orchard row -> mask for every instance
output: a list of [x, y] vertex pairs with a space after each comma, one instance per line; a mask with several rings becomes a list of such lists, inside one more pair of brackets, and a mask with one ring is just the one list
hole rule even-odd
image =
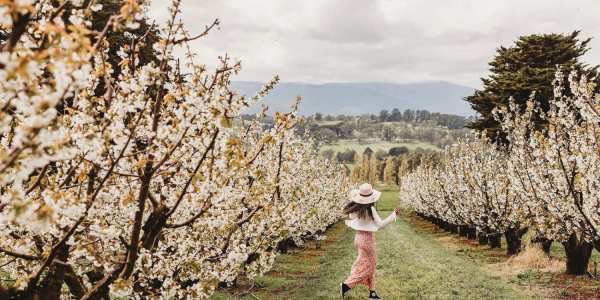
[[[325, 228], [338, 220], [346, 197], [347, 183], [344, 170], [319, 156], [309, 138], [294, 134], [294, 126], [300, 121], [293, 106], [290, 113], [276, 113], [273, 127], [265, 129], [258, 119], [246, 123], [238, 117], [244, 109], [257, 103], [277, 82], [277, 77], [253, 98], [242, 97], [229, 88], [230, 78], [240, 70], [240, 64], [223, 55], [214, 70], [196, 62], [188, 43], [204, 36], [219, 25], [218, 20], [192, 35], [180, 22], [180, 0], [174, 0], [170, 7], [170, 17], [164, 26], [157, 26], [145, 17], [146, 5], [133, 0], [116, 3], [112, 1], [12, 1], [1, 11], [0, 21], [8, 33], [0, 50], [0, 295], [20, 299], [44, 298], [107, 299], [114, 296], [138, 298], [188, 298], [208, 297], [218, 285], [231, 282], [240, 277], [252, 278], [270, 269], [282, 242], [318, 238]], [[176, 51], [187, 53], [184, 60], [175, 56]]]
[[402, 200], [419, 214], [449, 229], [459, 227], [471, 232], [471, 238], [476, 232], [485, 237], [492, 237], [497, 241], [500, 233], [505, 236], [509, 254], [516, 254], [522, 247], [521, 238], [530, 230], [535, 241], [543, 243], [547, 251], [552, 241], [560, 243], [565, 247], [567, 258], [566, 272], [573, 274], [585, 274], [593, 248], [600, 249], [600, 141], [600, 95], [593, 95], [594, 86], [583, 76], [573, 73], [566, 79], [559, 69], [554, 84], [554, 97], [550, 102], [548, 113], [544, 113], [530, 101], [525, 105], [518, 105], [512, 100], [509, 106], [495, 111], [495, 117], [500, 123], [505, 134], [504, 142], [492, 144], [485, 138], [474, 137], [468, 138], [445, 150], [440, 164], [436, 166], [425, 164], [402, 179]]

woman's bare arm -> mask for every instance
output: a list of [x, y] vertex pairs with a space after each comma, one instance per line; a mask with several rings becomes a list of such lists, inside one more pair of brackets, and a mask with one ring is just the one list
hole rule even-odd
[[396, 219], [396, 211], [392, 212], [388, 217], [383, 220], [381, 219], [376, 210], [374, 206], [371, 207], [371, 208], [373, 215], [374, 222], [378, 227], [382, 228], [386, 226], [393, 221], [397, 220]]

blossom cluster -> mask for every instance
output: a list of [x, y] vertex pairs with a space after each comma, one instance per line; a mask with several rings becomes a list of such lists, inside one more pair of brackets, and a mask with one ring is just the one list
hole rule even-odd
[[484, 138], [469, 137], [447, 148], [444, 152], [442, 162], [439, 166], [434, 166], [423, 164], [402, 179], [402, 201], [425, 215], [435, 217], [453, 224], [471, 227], [486, 232], [503, 232], [509, 229], [520, 228], [522, 221], [522, 212], [523, 198], [513, 187], [509, 175], [506, 153], [499, 151]]
[[[146, 60], [139, 51], [151, 41], [148, 33], [132, 34], [125, 29], [138, 29], [144, 18], [144, 5], [133, 0], [123, 1], [119, 14], [110, 17], [101, 32], [91, 30], [90, 17], [102, 8], [93, 1], [60, 1], [52, 2], [14, 1], [2, 4], [0, 24], [10, 34], [0, 50], [0, 265], [11, 281], [7, 286], [16, 298], [99, 298], [113, 296], [140, 298], [189, 298], [208, 297], [220, 283], [231, 282], [240, 277], [254, 277], [270, 269], [277, 253], [277, 244], [283, 240], [320, 236], [325, 229], [340, 218], [348, 187], [344, 169], [321, 157], [309, 137], [296, 135], [294, 126], [303, 120], [296, 115], [297, 103], [286, 113], [276, 113], [272, 127], [259, 122], [266, 111], [250, 122], [239, 117], [242, 112], [269, 92], [277, 82], [277, 77], [255, 96], [248, 99], [229, 88], [231, 77], [241, 70], [240, 64], [223, 55], [214, 71], [196, 63], [187, 42], [207, 34], [217, 21], [198, 36], [191, 36], [177, 20], [180, 13], [180, 1], [174, 0], [170, 9], [171, 17], [165, 26], [157, 27], [159, 39], [151, 45], [153, 60]], [[117, 52], [118, 70], [108, 59], [113, 55], [107, 35], [120, 33], [126, 41]], [[189, 51], [185, 59], [177, 59], [174, 53], [179, 48]]]
[[403, 178], [403, 201], [420, 213], [454, 224], [472, 226], [484, 231], [505, 232], [510, 229], [527, 228], [535, 230], [536, 236], [564, 243], [575, 240], [597, 247], [600, 239], [600, 177], [600, 95], [593, 93], [596, 87], [584, 77], [572, 72], [567, 81], [559, 68], [554, 85], [554, 98], [549, 101], [551, 108], [545, 115], [531, 100], [523, 107], [511, 101], [509, 106], [496, 110], [495, 115], [507, 136], [505, 145], [492, 145], [485, 138], [471, 137], [445, 149], [443, 163], [438, 167], [424, 165]]

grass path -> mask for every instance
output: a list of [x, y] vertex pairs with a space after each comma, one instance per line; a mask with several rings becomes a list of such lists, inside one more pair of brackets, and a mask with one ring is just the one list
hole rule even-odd
[[[478, 264], [447, 249], [430, 236], [417, 233], [408, 222], [399, 217], [397, 222], [376, 233], [378, 260], [376, 280], [379, 294], [384, 299], [526, 299], [526, 296], [498, 278], [491, 278]], [[213, 299], [339, 299], [338, 284], [348, 275], [350, 267], [356, 255], [353, 243], [354, 232], [347, 229], [343, 223], [338, 223], [329, 232], [329, 239], [320, 250], [315, 250], [313, 244], [295, 253], [280, 256], [273, 271], [255, 281], [258, 287], [251, 293], [243, 297], [221, 293], [216, 295]], [[356, 287], [347, 299], [366, 299], [367, 291], [365, 287]], [[390, 190], [384, 193], [380, 209], [391, 208], [390, 201], [395, 197]], [[390, 211], [381, 211], [382, 218]]]

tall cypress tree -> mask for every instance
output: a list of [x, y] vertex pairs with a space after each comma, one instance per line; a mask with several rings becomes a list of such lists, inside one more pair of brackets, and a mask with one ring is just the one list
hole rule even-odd
[[[566, 72], [565, 77], [572, 69], [595, 76], [597, 67], [591, 68], [578, 60], [589, 50], [590, 39], [579, 40], [579, 30], [569, 34], [537, 34], [520, 37], [512, 47], [501, 47], [497, 50], [497, 54], [489, 64], [491, 75], [486, 78], [482, 78], [483, 89], [475, 91], [473, 95], [466, 97], [465, 100], [471, 103], [471, 107], [481, 115], [467, 127], [480, 131], [484, 131], [493, 142], [504, 142], [505, 135], [501, 130], [499, 123], [495, 120], [492, 113], [495, 108], [508, 105], [511, 96], [522, 108], [535, 91], [533, 99], [545, 113], [550, 108], [549, 102], [553, 97], [552, 81], [554, 80], [556, 71], [559, 66]], [[539, 119], [535, 121], [538, 128], [543, 128], [544, 122]]]

